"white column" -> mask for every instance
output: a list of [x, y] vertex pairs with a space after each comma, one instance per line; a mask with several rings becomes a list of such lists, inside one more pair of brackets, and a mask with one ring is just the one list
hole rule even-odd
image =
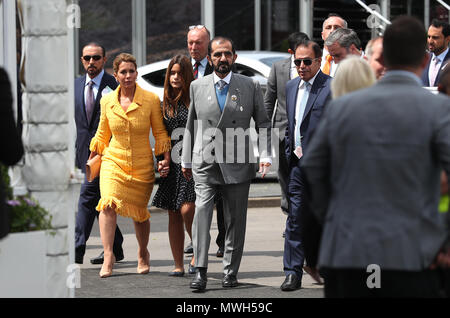
[[305, 33], [311, 38], [312, 38], [313, 32], [313, 5], [312, 0], [299, 0], [299, 11], [300, 27], [300, 31]]
[[24, 120], [23, 129], [23, 139], [25, 150], [25, 164], [22, 170], [28, 191], [52, 216], [52, 234], [47, 236], [46, 255], [42, 255], [46, 261], [46, 290], [40, 297], [69, 297], [74, 295], [67, 285], [68, 269], [71, 262], [69, 249], [73, 248], [72, 242], [74, 235], [73, 229], [74, 203], [73, 188], [70, 181], [70, 176], [75, 162], [68, 147], [73, 147], [70, 122], [73, 121], [73, 87], [74, 83], [73, 52], [73, 37], [70, 36], [67, 9], [69, 3], [64, 0], [20, 0], [22, 36], [22, 60], [21, 67], [24, 71], [24, 92], [22, 96]]
[[206, 26], [206, 27], [210, 32], [210, 33], [212, 39], [215, 35], [215, 29], [214, 12], [215, 1], [213, 0], [202, 0], [201, 3], [201, 23]]
[[390, 4], [390, 0], [382, 0], [380, 1], [381, 9], [381, 14], [388, 20], [390, 20], [390, 9], [391, 5]]
[[132, 52], [136, 59], [138, 67], [147, 64], [146, 61], [146, 7], [145, 0], [132, 0]]
[[2, 49], [0, 49], [0, 65], [7, 71], [11, 85], [13, 100], [13, 106], [14, 118], [17, 119], [17, 65], [16, 42], [16, 5], [15, 1], [0, 0], [0, 42], [2, 45]]
[[430, 0], [424, 0], [424, 25], [427, 30], [428, 30], [429, 25], [430, 21]]
[[254, 25], [255, 49], [256, 50], [261, 50], [261, 0], [255, 0], [254, 3], [255, 20]]

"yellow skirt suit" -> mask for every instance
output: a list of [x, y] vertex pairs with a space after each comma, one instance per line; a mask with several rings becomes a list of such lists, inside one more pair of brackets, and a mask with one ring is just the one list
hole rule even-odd
[[96, 208], [97, 211], [101, 211], [107, 207], [115, 205], [117, 214], [127, 217], [131, 217], [134, 221], [143, 222], [150, 218], [150, 214], [147, 208], [155, 178], [153, 155], [149, 138], [150, 128], [155, 138], [155, 155], [170, 151], [170, 139], [165, 128], [158, 96], [141, 88], [137, 84], [133, 101], [125, 112], [119, 102], [120, 86], [114, 91], [102, 97], [100, 122], [95, 137], [91, 140], [90, 149], [102, 155], [102, 161], [100, 173], [100, 188], [101, 198]]

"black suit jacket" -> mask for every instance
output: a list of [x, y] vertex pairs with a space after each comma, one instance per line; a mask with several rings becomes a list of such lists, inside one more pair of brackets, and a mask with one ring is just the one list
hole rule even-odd
[[[12, 106], [12, 97], [10, 81], [6, 72], [3, 68], [0, 68], [0, 133], [1, 131], [0, 140], [0, 162], [6, 166], [10, 166], [15, 164], [23, 157], [24, 151], [21, 137], [19, 134], [15, 123]], [[5, 202], [6, 198], [3, 182], [3, 180], [0, 180], [0, 238], [2, 238], [8, 234], [10, 226], [7, 207]]]
[[[423, 86], [429, 87], [430, 86], [428, 72], [429, 74], [429, 69], [431, 61], [431, 57], [427, 65], [422, 74], [421, 78]], [[450, 49], [446, 56], [445, 56], [437, 75], [434, 86], [437, 86], [440, 76], [442, 69], [442, 68], [446, 63], [450, 61]]]
[[117, 88], [118, 84], [113, 76], [105, 72], [102, 78], [96, 99], [91, 121], [89, 123], [86, 115], [84, 97], [84, 92], [86, 79], [86, 75], [78, 77], [75, 81], [75, 119], [77, 131], [76, 146], [76, 166], [84, 172], [85, 172], [85, 165], [89, 157], [90, 152], [89, 148], [91, 140], [95, 135], [100, 119], [100, 100], [102, 96], [102, 92], [107, 86], [114, 90]]

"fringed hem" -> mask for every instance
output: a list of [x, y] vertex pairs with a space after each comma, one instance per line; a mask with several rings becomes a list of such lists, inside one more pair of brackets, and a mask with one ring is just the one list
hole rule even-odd
[[167, 139], [156, 141], [155, 146], [155, 156], [162, 154], [171, 150], [171, 141], [169, 137], [168, 139]]
[[106, 198], [101, 198], [96, 208], [97, 211], [101, 211], [108, 207], [115, 207], [115, 212], [124, 217], [128, 217], [139, 223], [142, 223], [150, 218], [150, 214], [147, 208], [142, 208], [128, 203], [124, 203], [120, 200], [113, 197]]
[[104, 150], [108, 147], [108, 145], [94, 137], [91, 141], [90, 146], [90, 151], [96, 152], [97, 153], [103, 155]]

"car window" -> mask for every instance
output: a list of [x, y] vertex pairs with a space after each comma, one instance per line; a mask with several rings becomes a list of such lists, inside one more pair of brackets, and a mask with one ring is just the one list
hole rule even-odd
[[251, 68], [245, 65], [238, 63], [235, 64], [236, 68], [236, 73], [241, 74], [246, 76], [251, 77], [259, 76], [264, 77], [264, 75], [254, 69]]
[[155, 86], [160, 87], [164, 87], [165, 76], [166, 74], [166, 69], [162, 69], [157, 71], [151, 72], [142, 76], [142, 78], [152, 85]]
[[264, 58], [260, 59], [260, 61], [270, 67], [271, 67], [273, 63], [278, 61], [281, 60], [285, 59], [287, 58], [282, 56], [278, 56], [276, 57], [272, 57]]

